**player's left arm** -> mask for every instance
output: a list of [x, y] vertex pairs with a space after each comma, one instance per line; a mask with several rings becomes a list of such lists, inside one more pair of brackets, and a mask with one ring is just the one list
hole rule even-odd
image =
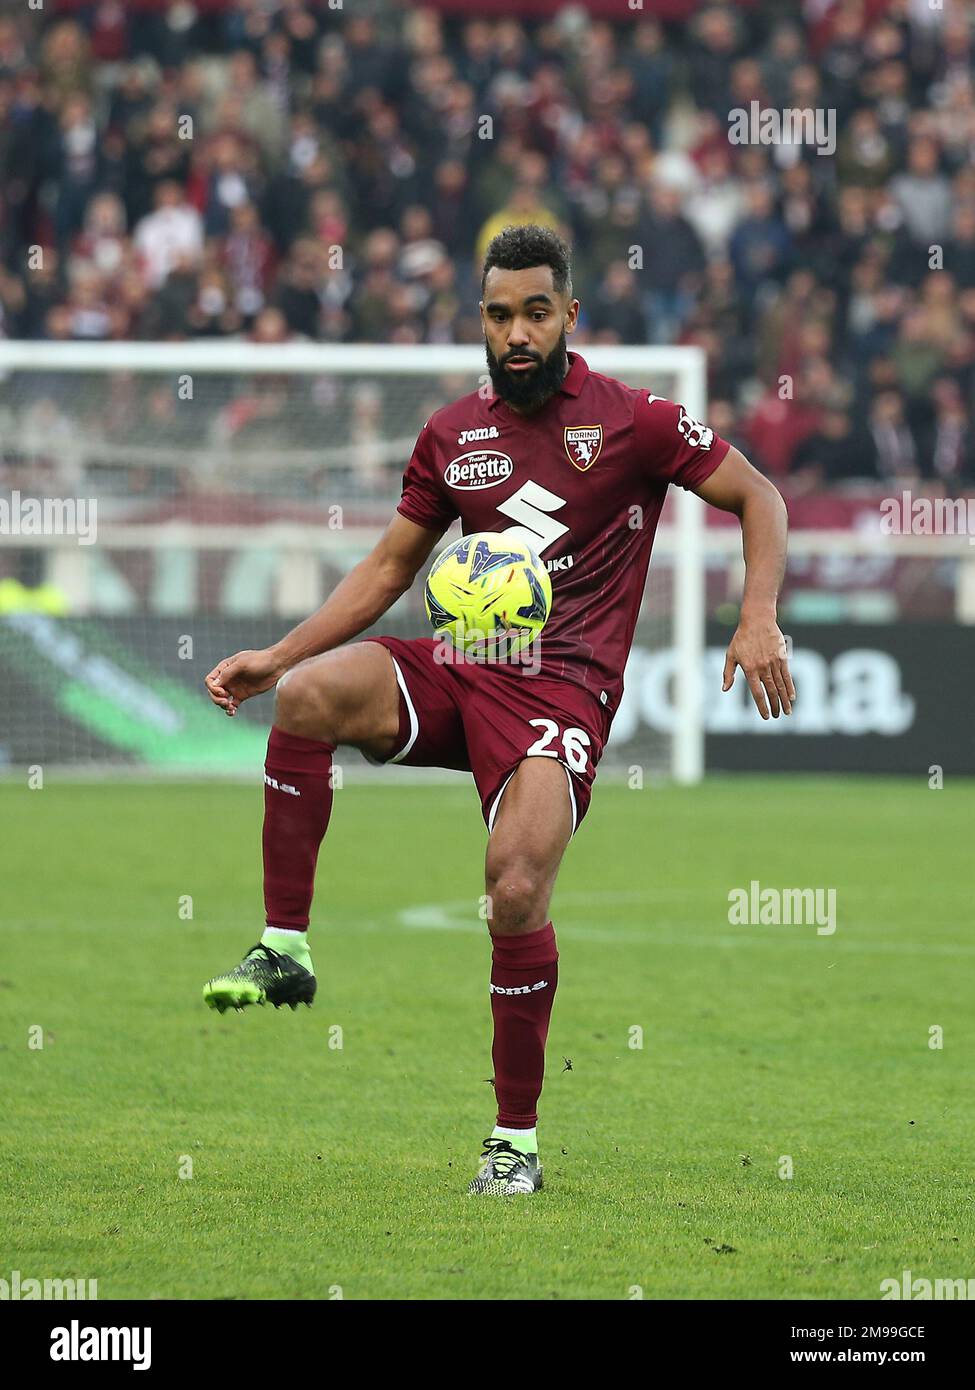
[[785, 571], [788, 521], [785, 503], [775, 486], [748, 462], [740, 451], [732, 446], [714, 471], [703, 482], [691, 489], [710, 505], [737, 515], [741, 523], [746, 574], [739, 624], [729, 646], [724, 666], [723, 691], [731, 689], [737, 666], [742, 669], [762, 719], [777, 718], [781, 710], [790, 715], [796, 692], [788, 664], [786, 643], [777, 623], [776, 603]]

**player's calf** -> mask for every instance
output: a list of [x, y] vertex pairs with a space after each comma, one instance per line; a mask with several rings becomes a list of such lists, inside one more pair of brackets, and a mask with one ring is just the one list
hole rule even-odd
[[565, 771], [554, 759], [533, 758], [522, 761], [505, 788], [486, 857], [486, 881], [492, 950], [490, 990], [494, 1030], [492, 1055], [498, 1112], [496, 1128], [484, 1144], [481, 1170], [468, 1188], [470, 1194], [533, 1194], [543, 1185], [536, 1131], [538, 1101], [544, 1076], [545, 1047], [558, 979], [558, 954], [554, 929], [547, 917], [550, 896], [572, 824]]
[[330, 820], [333, 793], [332, 757], [339, 742], [357, 743], [388, 757], [398, 729], [398, 689], [389, 652], [375, 643], [365, 643], [299, 664], [278, 683], [274, 725], [269, 738], [264, 774], [265, 809], [263, 843], [266, 928], [259, 944], [233, 969], [210, 980], [204, 988], [204, 1002], [222, 1012], [270, 1002], [276, 1006], [312, 1002], [317, 986], [306, 938], [320, 846]]

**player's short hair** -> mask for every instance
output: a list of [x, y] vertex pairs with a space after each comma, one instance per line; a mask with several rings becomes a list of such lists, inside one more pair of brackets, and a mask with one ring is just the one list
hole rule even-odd
[[506, 270], [519, 270], [548, 265], [552, 271], [554, 289], [559, 293], [572, 294], [570, 251], [564, 239], [551, 229], [532, 224], [508, 225], [492, 239], [487, 249], [482, 273], [481, 288], [483, 294], [488, 271], [495, 267]]

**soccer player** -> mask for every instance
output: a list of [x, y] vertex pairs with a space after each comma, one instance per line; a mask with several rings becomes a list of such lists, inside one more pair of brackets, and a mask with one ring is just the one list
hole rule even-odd
[[[675, 483], [740, 518], [747, 571], [740, 622], [727, 651], [722, 688], [729, 689], [740, 666], [763, 719], [791, 713], [795, 692], [775, 611], [786, 555], [787, 512], [778, 491], [740, 453], [675, 403], [590, 371], [582, 357], [566, 350], [580, 310], [572, 289], [568, 247], [552, 230], [524, 224], [507, 228], [491, 241], [484, 261], [480, 310], [494, 395], [486, 400], [476, 391], [434, 412], [418, 436], [395, 514], [372, 552], [341, 581], [321, 608], [274, 646], [225, 658], [205, 679], [211, 699], [232, 717], [245, 699], [278, 687], [265, 768], [264, 868], [266, 931], [238, 966], [208, 982], [203, 995], [212, 1008], [311, 1003], [317, 985], [307, 939], [317, 857], [331, 812], [330, 768], [338, 744], [354, 745], [374, 761], [464, 769], [472, 772], [488, 831], [486, 883], [492, 953], [490, 988], [497, 1124], [484, 1146], [472, 1193], [530, 1194], [543, 1185], [535, 1131], [547, 1033], [558, 978], [556, 936], [547, 911], [562, 854], [588, 808], [594, 777], [622, 691], [622, 676], [643, 594], [655, 529], [669, 484]], [[446, 529], [459, 516], [464, 533], [492, 531], [526, 540], [550, 570], [554, 600], [535, 666], [449, 663], [433, 637], [410, 640], [382, 636], [347, 645], [378, 620], [412, 583]]]

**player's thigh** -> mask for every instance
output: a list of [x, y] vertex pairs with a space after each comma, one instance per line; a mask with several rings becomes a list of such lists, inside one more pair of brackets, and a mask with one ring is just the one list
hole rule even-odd
[[463, 691], [452, 678], [451, 668], [440, 658], [441, 644], [433, 639], [419, 638], [405, 639], [381, 634], [370, 640], [380, 644], [390, 652], [400, 692], [400, 727], [395, 749], [379, 760], [407, 766], [436, 767], [470, 771], [464, 728], [458, 701]]
[[545, 914], [561, 860], [573, 831], [573, 815], [566, 769], [558, 759], [542, 756], [525, 757], [515, 769], [505, 787], [489, 839], [485, 869], [487, 894], [511, 902], [511, 907], [530, 909], [534, 915]]
[[337, 649], [299, 663], [278, 682], [275, 706], [275, 723], [286, 732], [315, 739], [358, 746], [377, 758], [387, 757], [394, 751], [399, 727], [399, 692], [391, 654], [381, 645], [368, 641]]

